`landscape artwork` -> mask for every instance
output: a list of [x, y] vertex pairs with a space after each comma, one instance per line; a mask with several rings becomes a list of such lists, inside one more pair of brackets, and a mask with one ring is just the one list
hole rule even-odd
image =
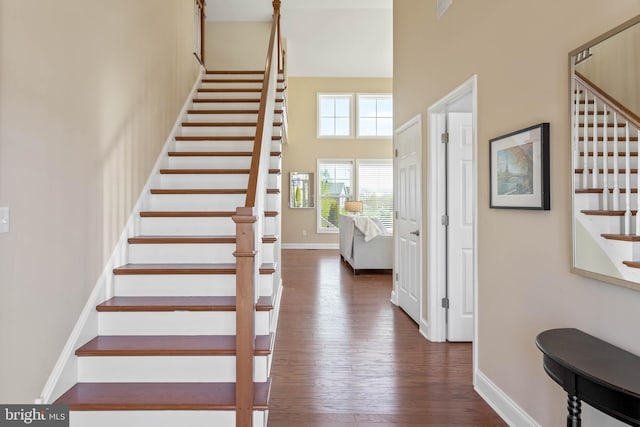
[[519, 209], [529, 209], [550, 210], [549, 161], [549, 123], [541, 123], [490, 140], [490, 208]]
[[497, 151], [498, 168], [497, 175], [498, 180], [497, 185], [497, 191], [499, 195], [512, 195], [533, 194], [533, 141], [525, 144]]

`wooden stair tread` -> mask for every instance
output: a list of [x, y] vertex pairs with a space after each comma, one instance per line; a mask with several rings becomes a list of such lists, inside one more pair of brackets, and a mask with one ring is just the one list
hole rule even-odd
[[[584, 172], [584, 168], [576, 168], [574, 173], [578, 173], [580, 174]], [[631, 174], [636, 174], [638, 170], [639, 169], [633, 168], [629, 170]], [[620, 174], [624, 174], [626, 173], [626, 169], [618, 169], [618, 173]], [[609, 174], [613, 174], [614, 173], [614, 169], [607, 169], [607, 170]], [[604, 169], [600, 168], [602, 169], [598, 169], [598, 173], [600, 173], [600, 174], [604, 173]], [[594, 170], [591, 168], [586, 169], [590, 172]]]
[[[623, 143], [627, 140], [625, 136], [621, 135], [619, 135], [618, 141], [619, 143]], [[630, 135], [629, 141], [632, 142], [637, 142], [639, 137], [635, 136], [631, 137]], [[612, 135], [611, 137], [607, 137], [607, 141], [610, 142], [614, 142], [614, 138]], [[592, 137], [587, 137], [586, 141], [589, 142], [593, 142], [594, 138]], [[597, 137], [597, 141], [599, 142], [603, 142], [604, 141], [604, 137]], [[578, 138], [578, 141], [583, 142], [586, 140], [582, 136]]]
[[[264, 79], [237, 78], [233, 79], [218, 79], [204, 78], [201, 83], [237, 83], [263, 83]], [[276, 81], [279, 83], [284, 83], [286, 79], [280, 79], [280, 78]]]
[[[602, 194], [604, 190], [605, 189], [599, 188], [589, 188], [585, 189], [576, 189], [575, 192], [577, 194]], [[626, 192], [626, 188], [620, 188], [619, 190], [621, 194], [627, 193]], [[630, 193], [637, 193], [638, 189], [636, 188], [632, 188]], [[609, 187], [609, 192], [613, 194], [613, 189]]]
[[[235, 311], [236, 307], [236, 296], [169, 296], [145, 296], [143, 297], [114, 297], [96, 306], [97, 312], [163, 312], [186, 311]], [[271, 297], [260, 297], [256, 305], [256, 311], [270, 311], [273, 307]]]
[[[248, 169], [160, 169], [160, 174], [247, 174], [251, 171]], [[282, 171], [279, 169], [272, 168], [268, 170], [270, 174], [278, 174]]]
[[[113, 269], [114, 275], [147, 275], [158, 274], [162, 275], [183, 274], [236, 274], [236, 264], [232, 263], [178, 263], [174, 264], [170, 263], [156, 264], [132, 264], [130, 263]], [[260, 274], [271, 274], [275, 272], [275, 265], [271, 263], [265, 263], [259, 267]]]
[[[612, 123], [607, 123], [607, 128], [615, 128], [615, 125]], [[603, 123], [599, 123], [595, 125], [598, 128], [604, 128], [604, 124]], [[618, 128], [624, 128], [626, 124], [622, 123], [618, 123]], [[588, 123], [587, 126], [589, 128], [593, 128], [595, 124], [591, 123]], [[583, 128], [584, 128], [584, 123], [579, 123], [578, 127]]]
[[[184, 127], [254, 127], [258, 124], [255, 122], [183, 122], [182, 125]], [[272, 126], [282, 126], [282, 122], [274, 122]]]
[[139, 236], [128, 238], [128, 244], [215, 244], [236, 243], [236, 236], [228, 235], [230, 236]]
[[[620, 157], [626, 157], [626, 152], [624, 151], [620, 152], [619, 150], [618, 155]], [[614, 152], [612, 151], [607, 151], [607, 156], [610, 157], [614, 157]], [[637, 157], [639, 153], [635, 152], [630, 152], [630, 157]], [[587, 153], [589, 157], [593, 157], [595, 152], [591, 151]], [[604, 153], [605, 152], [598, 152], [598, 157], [603, 157]], [[580, 152], [580, 156], [584, 156], [584, 152]]]
[[623, 264], [631, 268], [640, 268], [640, 261], [623, 261]]
[[609, 240], [614, 240], [632, 242], [640, 242], [640, 236], [631, 235], [617, 234], [601, 234], [602, 237]]
[[[254, 141], [256, 136], [200, 136], [188, 136], [176, 136], [175, 139], [177, 141], [237, 141]], [[283, 138], [280, 136], [272, 136], [273, 141], [281, 140]]]
[[206, 74], [220, 74], [224, 75], [231, 74], [264, 74], [264, 70], [208, 70], [207, 69]]
[[[71, 411], [138, 410], [235, 410], [235, 383], [78, 383], [56, 400], [54, 404], [67, 405]], [[254, 410], [267, 410], [270, 390], [270, 380], [264, 383], [254, 383]]]
[[[75, 354], [80, 357], [103, 356], [187, 356], [236, 355], [236, 335], [212, 335], [196, 336], [174, 335], [172, 336], [97, 336], [78, 349]], [[273, 335], [265, 335], [256, 337], [255, 344], [255, 355], [271, 355]]]
[[[173, 151], [168, 153], [168, 157], [251, 157], [253, 153], [251, 152], [232, 152], [218, 151], [214, 152], [208, 151], [199, 151], [177, 152]], [[269, 153], [272, 156], [280, 156], [282, 153], [279, 151], [273, 151]]]
[[[581, 210], [581, 213], [583, 213], [587, 215], [600, 216], [624, 216], [626, 211], [622, 210]], [[631, 215], [636, 215], [637, 211], [635, 210], [631, 210]]]
[[[256, 99], [232, 98], [197, 98], [192, 100], [192, 102], [197, 103], [260, 103], [260, 99]], [[283, 98], [277, 98], [275, 101], [276, 103], [285, 101]]]
[[[255, 110], [237, 109], [223, 110], [225, 109], [217, 110], [207, 110], [189, 109], [186, 114], [196, 115], [200, 114], [207, 115], [215, 115], [219, 114], [223, 115], [244, 114], [258, 114], [260, 110]], [[274, 110], [274, 114], [283, 114], [283, 109]]]
[[158, 218], [179, 217], [200, 217], [198, 218], [207, 217], [218, 217], [216, 218], [226, 217], [230, 218], [236, 214], [235, 211], [140, 211], [140, 217], [154, 217]]
[[[262, 93], [262, 88], [198, 88], [198, 93]], [[276, 91], [279, 92], [283, 92], [285, 88], [277, 88]]]
[[[217, 244], [236, 243], [236, 235], [218, 236], [166, 236], [136, 236], [128, 239], [128, 244]], [[275, 243], [277, 240], [277, 236], [262, 236], [262, 243]]]

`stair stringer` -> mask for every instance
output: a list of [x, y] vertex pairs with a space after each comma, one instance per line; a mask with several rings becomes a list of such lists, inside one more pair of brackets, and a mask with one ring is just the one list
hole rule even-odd
[[192, 88], [186, 98], [185, 102], [163, 147], [159, 154], [147, 181], [136, 202], [110, 257], [106, 263], [67, 341], [39, 397], [34, 400], [36, 404], [48, 404], [54, 401], [78, 381], [77, 359], [74, 353], [76, 349], [87, 342], [98, 334], [98, 314], [95, 309], [96, 305], [114, 296], [114, 280], [113, 269], [127, 262], [128, 256], [128, 238], [137, 234], [139, 227], [139, 214], [154, 182], [155, 177], [163, 165], [169, 149], [180, 130], [182, 122], [204, 76], [204, 69], [201, 68]]

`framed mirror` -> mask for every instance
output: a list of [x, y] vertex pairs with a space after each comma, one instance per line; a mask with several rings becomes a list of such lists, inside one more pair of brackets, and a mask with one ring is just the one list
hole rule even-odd
[[640, 290], [640, 215], [636, 215], [640, 202], [640, 181], [638, 147], [640, 136], [640, 15], [570, 53], [572, 165], [573, 173], [572, 206], [573, 246], [573, 271], [593, 278]]
[[290, 172], [290, 187], [289, 208], [315, 208], [314, 179], [314, 172]]

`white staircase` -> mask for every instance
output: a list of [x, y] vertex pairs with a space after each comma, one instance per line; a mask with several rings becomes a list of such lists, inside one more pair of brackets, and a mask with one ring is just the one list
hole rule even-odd
[[[151, 190], [143, 199], [135, 234], [128, 238], [127, 263], [113, 270], [112, 296], [96, 306], [98, 335], [78, 347], [75, 353], [77, 383], [56, 399], [54, 403], [70, 405], [72, 427], [154, 426], [191, 427], [235, 425], [235, 365], [236, 225], [232, 218], [238, 206], [244, 207], [263, 76], [263, 72], [207, 72], [178, 132], [152, 181]], [[267, 423], [270, 367], [280, 299], [280, 179], [284, 80], [279, 80], [264, 213], [259, 247], [262, 263], [256, 288], [253, 426], [265, 427]]]
[[574, 78], [573, 141], [574, 187], [574, 222], [576, 241], [576, 267], [591, 271], [595, 264], [607, 274], [624, 280], [640, 282], [640, 217], [636, 215], [640, 201], [639, 197], [640, 177], [638, 173], [638, 141], [640, 137], [640, 123], [636, 116], [583, 76], [576, 72]]

